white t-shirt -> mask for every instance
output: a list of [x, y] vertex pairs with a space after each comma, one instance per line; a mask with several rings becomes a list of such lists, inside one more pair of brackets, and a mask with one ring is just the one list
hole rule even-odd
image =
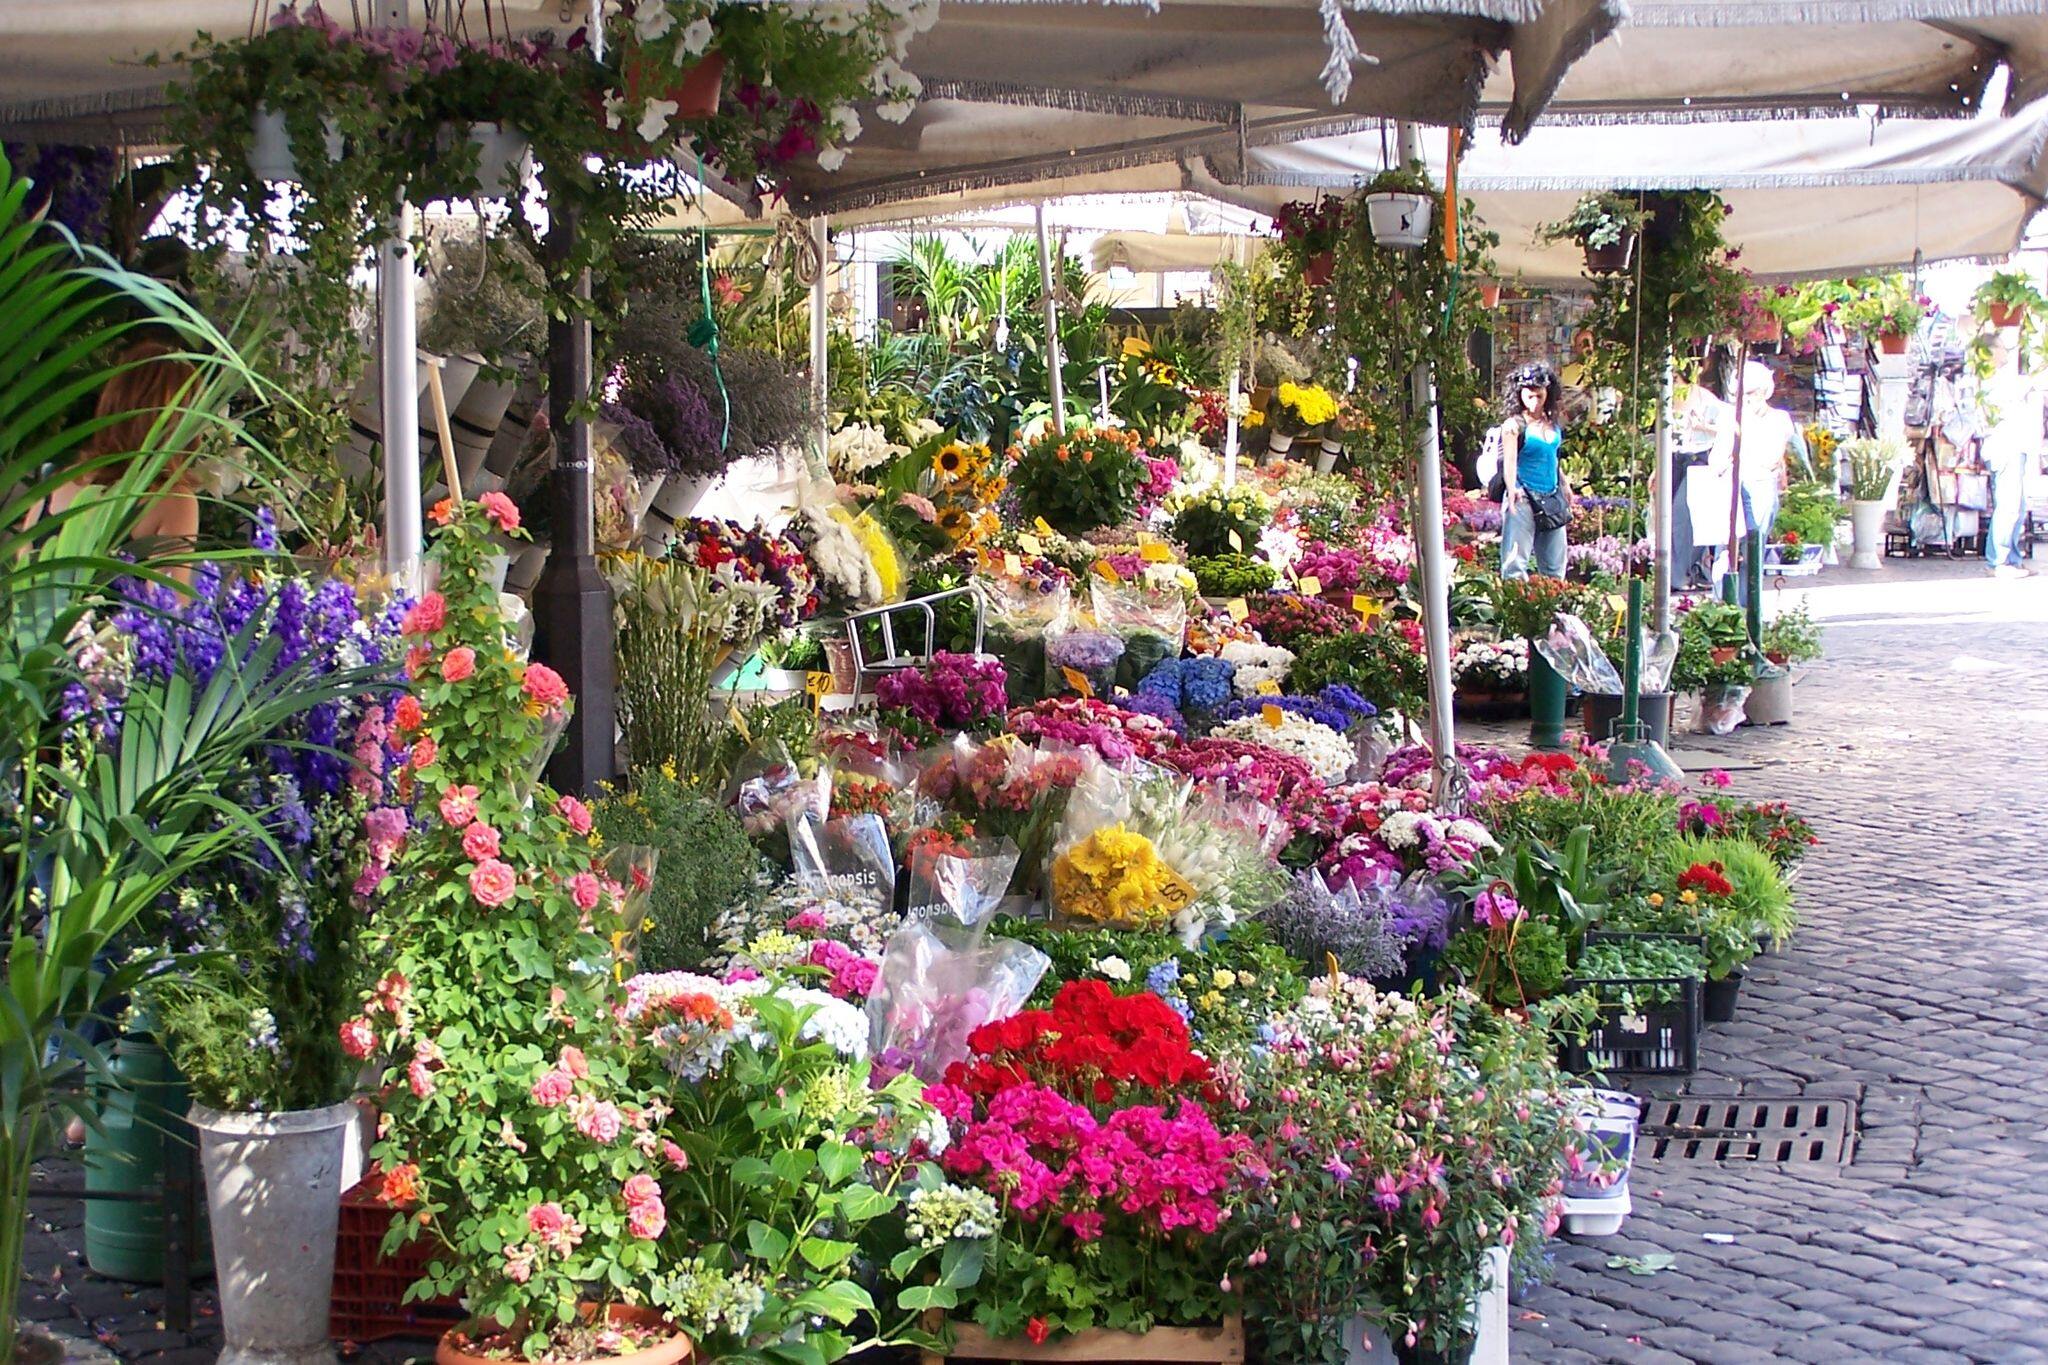
[[2010, 369], [1996, 373], [1983, 383], [1982, 398], [1986, 411], [1987, 426], [1981, 449], [1986, 465], [1996, 474], [2023, 467], [2042, 442], [2042, 406], [2038, 379]]

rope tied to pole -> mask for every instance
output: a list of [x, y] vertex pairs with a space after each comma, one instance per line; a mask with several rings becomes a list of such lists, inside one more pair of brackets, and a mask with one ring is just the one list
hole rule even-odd
[[[712, 362], [712, 373], [717, 384], [723, 415], [720, 452], [729, 448], [731, 436], [732, 406], [720, 360], [720, 331], [714, 311], [709, 260], [710, 240], [707, 224], [700, 222], [698, 226], [701, 318], [689, 329], [686, 340], [692, 345], [704, 350]], [[705, 178], [705, 168], [700, 154], [697, 159], [698, 185], [703, 185]]]

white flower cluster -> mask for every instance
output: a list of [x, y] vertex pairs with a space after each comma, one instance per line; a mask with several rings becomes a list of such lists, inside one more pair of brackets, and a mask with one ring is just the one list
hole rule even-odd
[[1264, 681], [1283, 686], [1296, 656], [1284, 648], [1245, 641], [1232, 641], [1224, 644], [1219, 656], [1236, 667], [1232, 685], [1239, 697], [1255, 695]]
[[906, 1232], [925, 1249], [938, 1249], [950, 1240], [986, 1238], [993, 1235], [997, 1224], [997, 1210], [993, 1198], [985, 1192], [948, 1183], [933, 1188], [913, 1190], [906, 1198]]
[[1400, 811], [1386, 817], [1376, 836], [1389, 848], [1395, 850], [1447, 843], [1465, 850], [1499, 851], [1499, 846], [1484, 826], [1468, 818], [1445, 819], [1441, 816], [1422, 812]]
[[834, 478], [844, 482], [858, 482], [860, 476], [909, 453], [909, 447], [891, 442], [881, 428], [865, 423], [850, 423], [831, 433], [827, 446], [827, 460]]
[[1453, 675], [1458, 682], [1484, 681], [1515, 685], [1525, 684], [1528, 671], [1528, 643], [1524, 638], [1505, 640], [1473, 640], [1460, 647], [1453, 659]]
[[1278, 726], [1269, 724], [1263, 714], [1242, 717], [1219, 726], [1212, 733], [1218, 737], [1254, 744], [1298, 757], [1309, 763], [1316, 776], [1326, 782], [1344, 781], [1357, 757], [1356, 746], [1345, 736], [1323, 724], [1292, 712], [1281, 712]]

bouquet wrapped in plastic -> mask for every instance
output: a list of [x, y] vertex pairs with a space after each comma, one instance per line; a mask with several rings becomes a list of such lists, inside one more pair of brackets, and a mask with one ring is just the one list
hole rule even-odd
[[894, 1074], [907, 1070], [930, 1082], [940, 1079], [951, 1066], [969, 1056], [969, 1036], [985, 1024], [1015, 1015], [1030, 997], [1050, 963], [1044, 952], [1015, 940], [984, 938], [980, 930], [947, 931], [926, 920], [911, 920], [890, 938], [873, 991], [867, 1001], [871, 1051], [879, 1074]]

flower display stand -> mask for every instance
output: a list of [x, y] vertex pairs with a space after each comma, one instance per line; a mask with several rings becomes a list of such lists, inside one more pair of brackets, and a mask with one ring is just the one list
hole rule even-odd
[[1241, 1365], [1245, 1357], [1245, 1337], [1242, 1319], [1233, 1315], [1214, 1327], [1158, 1327], [1141, 1334], [1098, 1329], [1040, 1343], [1014, 1338], [993, 1338], [973, 1323], [953, 1323], [953, 1347], [945, 1354], [922, 1352], [922, 1365], [937, 1365], [945, 1359], [1031, 1362], [1061, 1362], [1067, 1365], [1101, 1365], [1108, 1362], [1155, 1362], [1194, 1365]]

